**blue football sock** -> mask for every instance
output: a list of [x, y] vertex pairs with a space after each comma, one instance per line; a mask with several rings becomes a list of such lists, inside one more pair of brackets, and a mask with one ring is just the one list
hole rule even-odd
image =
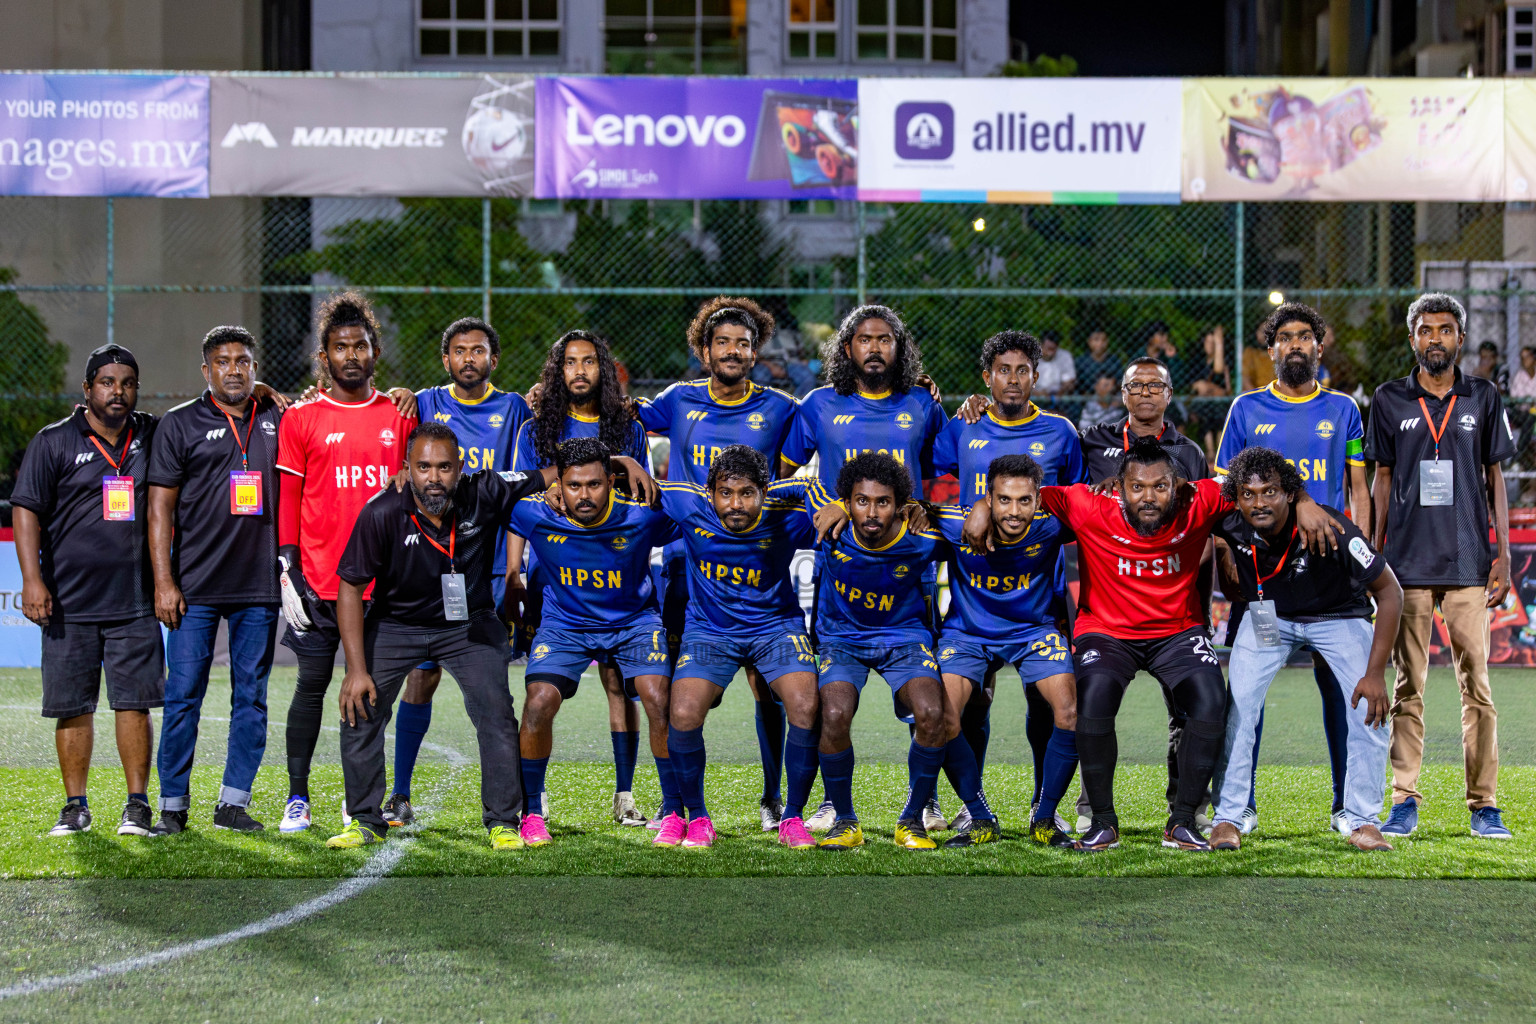
[[913, 740], [909, 748], [909, 776], [914, 781], [906, 806], [901, 815], [902, 819], [920, 819], [923, 809], [934, 795], [938, 775], [945, 758], [945, 747], [929, 747], [921, 745]]
[[66, 803], [77, 804], [84, 808], [88, 809], [88, 800], [85, 794], [68, 797]]
[[432, 703], [415, 704], [401, 700], [397, 706], [395, 714], [395, 748], [393, 793], [410, 800], [412, 775], [421, 746], [429, 729], [432, 715]]
[[837, 819], [856, 819], [852, 797], [852, 785], [855, 761], [854, 750], [852, 745], [839, 753], [818, 755], [826, 796], [833, 804]]
[[669, 725], [668, 747], [672, 769], [683, 805], [691, 817], [704, 817], [708, 815], [704, 800], [703, 781], [706, 756], [702, 728], [684, 731]]
[[947, 777], [966, 805], [973, 819], [982, 820], [995, 818], [994, 814], [985, 800], [982, 790], [981, 774], [977, 766], [973, 750], [963, 736], [957, 736], [944, 747], [943, 768]]
[[526, 757], [521, 759], [521, 764], [524, 793], [524, 814], [542, 814], [541, 796], [545, 786], [545, 778], [549, 762], [549, 757], [535, 759]]
[[962, 710], [961, 723], [961, 734], [971, 747], [978, 765], [978, 771], [984, 772], [985, 763], [990, 736], [990, 703], [969, 702]]
[[683, 814], [684, 808], [673, 764], [669, 757], [655, 757], [659, 783], [662, 794], [661, 816], [665, 817], [670, 814]]
[[1076, 770], [1078, 759], [1075, 732], [1053, 726], [1053, 732], [1045, 753], [1042, 790], [1037, 811], [1034, 816], [1035, 820], [1048, 820], [1053, 818]]
[[785, 750], [785, 761], [787, 780], [787, 801], [784, 812], [784, 818], [801, 817], [818, 772], [819, 762], [817, 747], [819, 740], [816, 732], [789, 725]]
[[148, 799], [147, 794], [141, 793], [128, 793], [128, 800], [132, 801], [136, 800], [143, 803], [148, 804]]
[[785, 742], [786, 717], [782, 706], [770, 698], [756, 702], [755, 723], [764, 778], [762, 797], [763, 801], [778, 801], [781, 797], [781, 781], [785, 756]]
[[639, 747], [639, 731], [615, 731], [610, 733], [614, 758], [616, 778], [615, 792], [628, 792], [633, 790], [633, 779], [636, 767]]
[[1033, 787], [1030, 804], [1038, 803], [1041, 797], [1045, 772], [1045, 754], [1054, 726], [1054, 711], [1049, 703], [1034, 685], [1025, 686], [1027, 708], [1025, 727], [1025, 735], [1030, 747], [1033, 766]]

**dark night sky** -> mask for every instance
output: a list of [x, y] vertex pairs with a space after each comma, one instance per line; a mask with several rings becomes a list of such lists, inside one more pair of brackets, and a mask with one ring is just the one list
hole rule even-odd
[[1103, 2], [1096, 0], [1010, 0], [1010, 36], [1027, 44], [1029, 56], [1069, 54], [1078, 61], [1080, 76], [1195, 76], [1224, 74], [1224, 0], [1153, 0], [1141, 3]]

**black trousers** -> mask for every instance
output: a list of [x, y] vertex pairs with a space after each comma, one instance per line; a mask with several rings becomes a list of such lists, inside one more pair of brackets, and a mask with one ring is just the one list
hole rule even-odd
[[368, 670], [377, 690], [377, 705], [370, 710], [371, 719], [360, 719], [352, 726], [341, 723], [341, 746], [348, 810], [360, 823], [381, 834], [388, 828], [380, 810], [386, 794], [385, 729], [391, 718], [393, 705], [409, 672], [423, 661], [435, 661], [451, 674], [460, 687], [468, 714], [476, 730], [480, 757], [483, 818], [486, 827], [517, 824], [523, 804], [519, 728], [508, 682], [504, 627], [492, 616], [482, 616], [463, 624], [446, 627], [417, 627], [388, 622], [371, 625], [364, 638]]

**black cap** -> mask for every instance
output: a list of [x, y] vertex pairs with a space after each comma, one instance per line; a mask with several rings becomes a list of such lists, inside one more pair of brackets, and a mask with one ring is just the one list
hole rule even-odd
[[137, 375], [139, 369], [136, 359], [130, 351], [123, 347], [115, 344], [108, 344], [93, 350], [88, 357], [84, 379], [86, 384], [92, 384], [97, 370], [102, 366], [115, 363], [131, 366]]

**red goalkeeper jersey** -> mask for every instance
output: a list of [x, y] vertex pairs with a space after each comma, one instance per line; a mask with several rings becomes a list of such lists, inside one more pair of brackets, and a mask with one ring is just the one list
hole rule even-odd
[[279, 423], [277, 469], [303, 479], [299, 524], [301, 567], [307, 582], [322, 599], [336, 600], [339, 587], [336, 569], [362, 508], [404, 465], [406, 438], [418, 421], [401, 416], [387, 396], [375, 390], [367, 401], [353, 404], [341, 403], [323, 391], [316, 400], [290, 408]]
[[1094, 496], [1086, 485], [1041, 487], [1042, 506], [1071, 526], [1078, 539], [1080, 590], [1074, 635], [1100, 634], [1130, 640], [1166, 637], [1205, 623], [1196, 582], [1205, 545], [1217, 523], [1235, 507], [1221, 496], [1219, 484], [1212, 480], [1194, 481], [1195, 497], [1168, 525], [1150, 537], [1142, 537], [1126, 519], [1119, 495]]

